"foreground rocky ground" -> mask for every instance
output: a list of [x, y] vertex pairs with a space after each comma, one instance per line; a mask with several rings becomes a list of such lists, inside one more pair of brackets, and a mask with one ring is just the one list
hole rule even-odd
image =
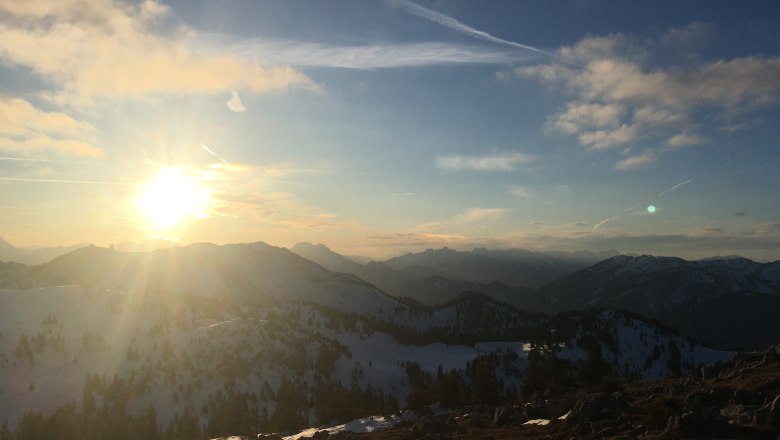
[[472, 439], [646, 439], [702, 438], [713, 439], [780, 439], [780, 344], [758, 353], [740, 354], [729, 362], [704, 367], [698, 377], [631, 382], [613, 386], [611, 392], [592, 390], [577, 390], [519, 405], [496, 407], [480, 407], [453, 411], [447, 414], [425, 416], [416, 421], [403, 423], [384, 431], [365, 433], [341, 432], [330, 436], [324, 432], [315, 434], [314, 438], [328, 438], [335, 440]]

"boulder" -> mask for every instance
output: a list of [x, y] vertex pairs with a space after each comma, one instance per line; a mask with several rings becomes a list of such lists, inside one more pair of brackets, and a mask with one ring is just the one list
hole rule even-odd
[[574, 407], [569, 414], [566, 420], [567, 423], [572, 424], [588, 423], [605, 419], [614, 418], [616, 407], [616, 398], [612, 394], [604, 393], [595, 393], [587, 396], [577, 401]]

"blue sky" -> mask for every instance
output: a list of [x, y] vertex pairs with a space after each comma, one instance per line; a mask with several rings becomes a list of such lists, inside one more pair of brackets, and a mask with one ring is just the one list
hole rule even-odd
[[[259, 240], [286, 247], [300, 241], [324, 242], [342, 253], [381, 256], [433, 247], [521, 247], [531, 249], [605, 249], [688, 257], [739, 254], [762, 260], [780, 259], [779, 157], [780, 5], [774, 2], [472, 1], [212, 1], [132, 2], [98, 1], [18, 2], [2, 0], [0, 14], [0, 234], [14, 245], [108, 244], [164, 237], [181, 241], [242, 242]], [[167, 169], [186, 182], [172, 187], [156, 184]]]

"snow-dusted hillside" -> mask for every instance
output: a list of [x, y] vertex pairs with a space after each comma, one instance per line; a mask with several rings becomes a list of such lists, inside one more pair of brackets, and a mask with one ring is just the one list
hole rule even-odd
[[780, 321], [774, 318], [780, 311], [780, 262], [760, 263], [741, 258], [731, 259], [690, 261], [669, 257], [644, 256], [617, 256], [551, 283], [539, 290], [541, 309], [550, 312], [594, 308], [626, 309], [660, 320], [666, 324], [679, 328], [689, 335], [720, 347], [759, 349], [780, 339]]
[[[307, 401], [316, 401], [325, 380], [348, 389], [381, 390], [384, 396], [394, 396], [402, 403], [412, 389], [402, 362], [414, 362], [431, 375], [441, 366], [446, 371], [464, 371], [468, 362], [496, 351], [512, 354], [513, 370], [495, 370], [498, 377], [508, 386], [521, 387], [529, 341], [483, 342], [471, 346], [442, 343], [419, 345], [402, 344], [395, 336], [375, 330], [365, 321], [345, 319], [315, 305], [278, 304], [259, 309], [242, 306], [228, 307], [199, 298], [132, 295], [92, 288], [56, 287], [22, 291], [0, 291], [0, 367], [1, 373], [0, 416], [14, 421], [31, 409], [48, 412], [71, 401], [81, 406], [89, 374], [97, 374], [105, 388], [120, 379], [133, 391], [126, 402], [129, 414], [138, 414], [149, 405], [155, 406], [159, 422], [165, 425], [191, 407], [205, 425], [213, 415], [208, 404], [220, 393], [244, 393], [258, 413], [273, 417], [282, 377], [294, 384]], [[666, 353], [656, 358], [648, 369], [643, 363], [658, 346], [665, 351], [672, 340], [681, 350], [683, 362], [692, 365], [730, 355], [690, 348], [685, 342], [645, 323], [604, 315], [589, 332], [599, 332], [617, 322], [621, 324], [613, 329], [619, 349], [606, 345], [602, 349], [606, 360], [617, 367], [627, 365], [649, 378], [669, 373]], [[570, 339], [571, 349], [561, 343], [561, 356], [575, 362], [583, 359], [584, 350], [577, 345], [578, 335]], [[317, 420], [316, 408], [299, 413], [309, 424]], [[431, 316], [458, 316], [454, 311], [443, 309]], [[417, 325], [422, 328], [434, 321], [425, 316]], [[441, 326], [451, 321], [441, 317]]]
[[645, 255], [636, 257], [620, 255], [549, 284], [541, 290], [555, 309], [576, 309], [584, 306], [603, 307], [627, 306], [640, 300], [649, 308], [661, 309], [673, 307], [690, 302], [730, 293], [780, 294], [780, 262], [762, 264], [745, 259], [688, 261], [672, 257], [657, 257]]
[[449, 400], [480, 402], [514, 395], [524, 386], [538, 350], [554, 353], [574, 371], [592, 358], [594, 350], [614, 371], [635, 376], [655, 377], [694, 368], [701, 363], [731, 356], [698, 347], [639, 317], [614, 312], [566, 314], [554, 318], [524, 312], [481, 295], [468, 295], [443, 306], [428, 308], [402, 303], [354, 277], [333, 273], [286, 250], [260, 244], [224, 246], [200, 245], [134, 254], [93, 247], [82, 249], [28, 271], [36, 283], [71, 285], [0, 291], [0, 417], [14, 425], [19, 419], [36, 420], [30, 412], [77, 411], [94, 418], [95, 429], [114, 429], [134, 416], [132, 426], [170, 426], [173, 430], [198, 429], [213, 436], [297, 427], [385, 412], [426, 400], [427, 387], [450, 386]]

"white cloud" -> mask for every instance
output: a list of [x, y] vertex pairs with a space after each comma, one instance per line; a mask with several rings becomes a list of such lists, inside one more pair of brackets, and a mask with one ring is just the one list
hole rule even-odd
[[229, 109], [234, 112], [243, 112], [247, 109], [243, 104], [238, 94], [235, 90], [231, 90], [231, 97], [226, 104]]
[[671, 147], [681, 147], [693, 145], [701, 144], [707, 141], [706, 139], [699, 135], [690, 133], [680, 133], [671, 137], [667, 140], [667, 144]]
[[653, 106], [671, 111], [689, 111], [701, 107], [714, 107], [722, 110], [737, 111], [775, 103], [780, 96], [780, 57], [770, 58], [745, 57], [724, 61], [719, 61], [686, 70], [677, 68], [657, 69], [647, 72], [638, 64], [621, 58], [601, 58], [590, 60], [587, 69], [575, 70], [564, 65], [548, 65], [518, 69], [517, 73], [523, 76], [539, 78], [545, 82], [557, 84], [561, 82], [578, 95], [580, 100], [625, 105], [635, 108]]
[[[38, 96], [61, 111], [45, 111], [22, 99], [0, 96], [0, 149], [23, 152], [48, 150], [61, 154], [101, 157], [103, 151], [93, 144], [100, 138], [93, 127], [74, 116], [85, 112], [95, 115], [100, 108], [121, 100], [184, 94], [214, 95], [237, 89], [253, 94], [296, 88], [317, 90], [318, 86], [302, 73], [288, 66], [267, 66], [220, 51], [210, 51], [198, 45], [193, 30], [176, 22], [168, 5], [152, 0], [135, 3], [113, 0], [90, 0], [27, 1], [0, 0], [0, 62], [7, 66], [31, 70], [48, 88], [38, 91]], [[243, 107], [237, 95], [233, 95], [228, 107], [239, 112]]]
[[185, 26], [172, 27], [175, 31], [158, 29], [158, 21], [168, 14], [167, 6], [148, 1], [138, 6], [107, 0], [95, 0], [86, 5], [78, 0], [65, 0], [54, 2], [17, 2], [4, 0], [0, 6], [6, 18], [0, 22], [0, 55], [5, 63], [29, 68], [59, 88], [53, 94], [55, 101], [89, 102], [97, 98], [136, 97], [159, 93], [215, 93], [236, 89], [257, 93], [294, 87], [317, 88], [309, 78], [290, 67], [280, 66], [265, 67], [230, 55], [202, 50], [194, 44], [193, 31]]
[[579, 63], [587, 64], [596, 59], [612, 58], [617, 57], [638, 62], [644, 59], [648, 54], [646, 49], [632, 36], [624, 34], [611, 34], [606, 36], [590, 36], [582, 39], [572, 46], [564, 46], [558, 49], [558, 53], [562, 58]]
[[76, 137], [92, 133], [95, 129], [88, 123], [79, 121], [64, 113], [43, 111], [35, 107], [28, 101], [18, 98], [14, 98], [0, 95], [0, 132], [7, 135], [24, 135], [36, 132], [44, 132], [59, 136]]
[[88, 141], [94, 137], [95, 127], [85, 122], [79, 121], [64, 113], [58, 112], [47, 112], [37, 108], [27, 101], [19, 98], [12, 98], [0, 95], [0, 142], [0, 149], [10, 151], [25, 153], [49, 150], [58, 153], [84, 156], [99, 157], [103, 152]]
[[610, 104], [588, 103], [573, 102], [568, 104], [565, 110], [557, 116], [553, 124], [556, 129], [568, 134], [575, 134], [585, 129], [591, 128], [612, 127], [616, 126], [625, 112], [625, 106], [618, 104]]
[[458, 171], [462, 170], [483, 171], [511, 171], [523, 164], [536, 160], [536, 156], [520, 153], [500, 153], [498, 154], [483, 156], [467, 156], [459, 155], [443, 156], [437, 157], [435, 162], [437, 167], [443, 170]]
[[633, 141], [637, 138], [638, 125], [626, 125], [624, 124], [614, 129], [606, 130], [584, 131], [578, 135], [580, 143], [596, 150], [600, 150], [618, 147]]
[[[699, 62], [667, 67], [646, 66], [649, 52], [658, 48], [657, 42], [640, 40], [628, 35], [615, 34], [601, 37], [588, 37], [571, 46], [559, 48], [560, 57], [575, 63], [586, 64], [587, 68], [577, 68], [561, 63], [518, 68], [514, 71], [518, 77], [534, 78], [571, 96], [570, 102], [556, 115], [550, 118], [548, 128], [577, 138], [580, 144], [593, 151], [625, 147], [644, 141], [666, 142], [669, 148], [657, 151], [646, 150], [644, 154], [619, 161], [617, 169], [630, 169], [656, 162], [660, 153], [679, 147], [704, 143], [706, 139], [694, 133], [700, 125], [696, 117], [704, 112], [718, 115], [713, 120], [723, 122], [724, 128], [733, 125], [743, 114], [780, 102], [780, 57], [765, 58], [752, 56], [703, 63]], [[711, 25], [694, 23], [684, 28], [670, 30], [658, 40], [667, 45], [683, 45], [686, 39], [697, 38], [701, 43], [709, 37], [713, 29]]]
[[529, 188], [522, 186], [513, 186], [509, 188], [509, 193], [514, 196], [526, 198], [530, 197], [531, 195]]
[[685, 50], [697, 48], [712, 39], [715, 35], [715, 27], [712, 23], [692, 22], [683, 27], [670, 29], [661, 36], [661, 42], [666, 45]]
[[461, 223], [481, 222], [488, 221], [494, 221], [500, 219], [506, 214], [507, 210], [506, 208], [470, 208], [465, 212], [456, 216], [454, 222]]
[[690, 124], [688, 115], [683, 112], [658, 107], [652, 105], [648, 105], [633, 109], [632, 121], [645, 127], [670, 128], [684, 127]]
[[654, 150], [650, 149], [646, 149], [639, 155], [629, 157], [618, 162], [615, 166], [616, 169], [621, 170], [626, 170], [643, 167], [653, 164], [657, 161], [657, 154]]

